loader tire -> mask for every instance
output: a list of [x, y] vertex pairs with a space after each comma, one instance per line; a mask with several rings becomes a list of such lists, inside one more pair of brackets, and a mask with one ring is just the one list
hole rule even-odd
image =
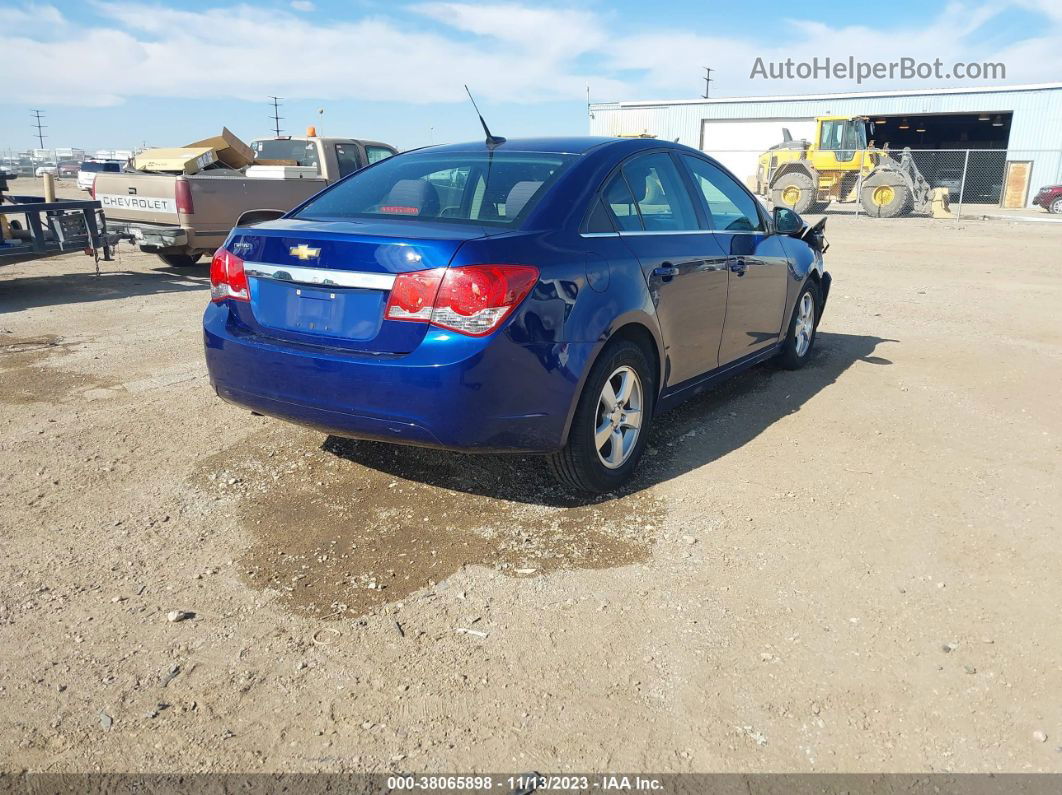
[[881, 171], [870, 175], [864, 180], [860, 195], [860, 202], [867, 215], [874, 217], [891, 218], [909, 214], [914, 206], [911, 192], [902, 177], [898, 174], [888, 171]]
[[783, 206], [790, 208], [798, 214], [806, 213], [816, 202], [816, 190], [812, 178], [807, 174], [798, 171], [785, 174], [775, 179], [771, 190], [773, 204], [777, 207]]

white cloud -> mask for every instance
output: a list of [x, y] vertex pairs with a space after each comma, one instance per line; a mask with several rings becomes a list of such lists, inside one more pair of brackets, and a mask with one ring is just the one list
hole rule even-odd
[[[773, 36], [740, 38], [675, 29], [664, 19], [656, 26], [631, 34], [612, 31], [611, 17], [594, 11], [510, 2], [478, 4], [437, 0], [399, 7], [351, 21], [322, 21], [293, 12], [314, 7], [310, 0], [291, 0], [292, 12], [234, 4], [195, 12], [136, 2], [105, 2], [94, 5], [107, 24], [66, 26], [63, 47], [54, 47], [48, 30], [66, 24], [55, 6], [32, 4], [0, 8], [0, 48], [7, 62], [20, 64], [20, 79], [5, 86], [6, 101], [83, 105], [115, 104], [137, 96], [258, 99], [273, 92], [291, 99], [311, 97], [420, 103], [465, 101], [462, 84], [468, 82], [479, 98], [527, 103], [583, 97], [588, 83], [596, 99], [620, 99], [696, 95], [702, 65], [714, 66], [718, 95], [759, 94], [853, 89], [853, 83], [749, 80], [749, 73], [757, 56], [767, 61], [827, 57], [889, 62], [905, 56], [928, 60], [1006, 61], [1010, 81], [1054, 80], [1062, 71], [1062, 15], [1057, 0], [986, 0], [975, 5], [953, 3], [938, 13], [895, 27], [784, 20], [772, 26]], [[1022, 42], [990, 46], [992, 16], [1020, 7], [1043, 14], [1044, 24]], [[712, 29], [708, 13], [703, 28]]]
[[0, 7], [0, 41], [4, 31], [17, 31], [24, 35], [32, 34], [42, 36], [56, 35], [60, 33], [65, 33], [66, 21], [62, 13], [54, 5], [30, 2], [19, 7], [9, 6]]

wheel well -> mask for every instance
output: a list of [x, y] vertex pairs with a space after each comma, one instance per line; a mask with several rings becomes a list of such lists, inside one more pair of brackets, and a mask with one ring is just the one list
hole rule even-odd
[[646, 326], [639, 323], [629, 323], [616, 331], [609, 339], [609, 344], [618, 340], [630, 341], [643, 349], [657, 378], [656, 390], [658, 394], [663, 385], [663, 375], [659, 350], [655, 338]]
[[811, 180], [814, 186], [817, 182], [813, 168], [802, 161], [798, 161], [784, 164], [777, 169], [771, 180], [771, 188], [775, 186], [780, 178], [792, 173], [800, 173], [808, 176]]

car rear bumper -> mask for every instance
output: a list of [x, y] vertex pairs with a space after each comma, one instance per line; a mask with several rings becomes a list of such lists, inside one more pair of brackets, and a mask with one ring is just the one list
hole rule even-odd
[[258, 412], [342, 436], [458, 450], [544, 452], [560, 449], [565, 443], [569, 419], [585, 368], [596, 347], [594, 343], [518, 344], [504, 332], [480, 340], [431, 329], [417, 349], [409, 354], [380, 356], [295, 345], [258, 335], [232, 321], [225, 305], [210, 304], [204, 318], [205, 353], [212, 386], [223, 399]]

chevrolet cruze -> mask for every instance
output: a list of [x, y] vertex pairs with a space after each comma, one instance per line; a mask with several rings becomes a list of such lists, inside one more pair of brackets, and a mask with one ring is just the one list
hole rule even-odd
[[653, 417], [725, 377], [774, 356], [793, 369], [809, 359], [831, 281], [823, 266], [821, 225], [811, 228], [785, 207], [770, 214], [737, 179], [712, 158], [685, 146], [648, 139], [565, 138], [499, 141], [440, 146], [400, 154], [353, 174], [280, 217], [258, 214], [234, 229], [211, 263], [211, 300], [204, 317], [205, 352], [212, 384], [221, 398], [257, 412], [347, 437], [470, 451], [545, 452], [558, 479], [576, 489], [605, 493], [625, 483], [639, 462]]

